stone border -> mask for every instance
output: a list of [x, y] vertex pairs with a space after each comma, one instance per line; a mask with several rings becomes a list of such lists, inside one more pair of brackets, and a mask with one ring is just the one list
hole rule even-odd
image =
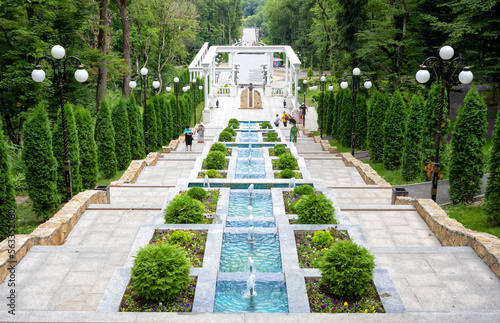
[[0, 243], [0, 284], [7, 277], [9, 264], [15, 265], [20, 262], [27, 253], [33, 246], [40, 245], [46, 246], [49, 245], [62, 245], [71, 231], [87, 208], [92, 204], [108, 204], [109, 202], [105, 191], [95, 190], [87, 190], [75, 196], [60, 210], [45, 222], [41, 224], [29, 235], [15, 235], [15, 253], [14, 258], [10, 258], [9, 250], [13, 250], [8, 245], [8, 237]]
[[494, 273], [500, 279], [500, 239], [490, 234], [467, 229], [459, 222], [449, 217], [446, 213], [437, 203], [430, 199], [418, 199], [407, 197], [397, 197], [395, 205], [413, 205], [443, 246], [467, 246], [472, 248], [476, 253]]
[[151, 152], [145, 159], [141, 160], [132, 160], [129, 166], [118, 181], [111, 182], [110, 185], [111, 187], [116, 186], [121, 186], [124, 184], [128, 184], [135, 183], [139, 176], [145, 166], [155, 166], [161, 155], [157, 152]]
[[378, 185], [379, 187], [388, 188], [388, 189], [392, 187], [389, 183], [382, 178], [369, 164], [366, 164], [352, 156], [350, 153], [339, 153], [340, 156], [347, 167], [356, 167], [359, 173], [366, 184], [371, 185]]

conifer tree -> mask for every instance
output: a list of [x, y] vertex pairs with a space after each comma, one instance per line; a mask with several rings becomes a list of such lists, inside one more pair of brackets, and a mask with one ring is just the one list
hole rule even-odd
[[327, 133], [329, 135], [333, 138], [332, 133], [335, 125], [334, 124], [335, 104], [335, 93], [333, 92], [331, 92], [329, 96], [328, 107], [328, 118], [327, 122], [328, 126]]
[[113, 177], [117, 169], [117, 163], [115, 151], [115, 131], [111, 119], [109, 99], [104, 98], [101, 102], [96, 121], [97, 143], [97, 162], [99, 171], [105, 179]]
[[367, 134], [367, 101], [365, 96], [359, 95], [357, 96], [356, 111], [356, 119], [355, 148], [363, 148], [366, 146]]
[[401, 155], [403, 146], [405, 114], [405, 104], [401, 94], [398, 89], [392, 96], [390, 106], [387, 112], [383, 128], [384, 130], [384, 151], [383, 158], [384, 166], [389, 170], [395, 170], [401, 165]]
[[174, 129], [173, 116], [172, 112], [173, 110], [170, 102], [171, 101], [166, 98], [165, 97], [165, 102], [166, 122], [166, 129], [167, 129], [166, 133], [167, 137], [166, 144], [168, 145], [171, 140], [174, 139]]
[[472, 87], [467, 94], [464, 101], [464, 105], [459, 111], [451, 142], [452, 149], [449, 168], [449, 194], [450, 198], [454, 203], [461, 202], [471, 202], [474, 196], [481, 192], [482, 178], [484, 174], [484, 162], [483, 149], [485, 141], [484, 137], [487, 125], [486, 114], [487, 109], [486, 105], [479, 95], [475, 87]]
[[[177, 134], [177, 122], [178, 118], [177, 111], [177, 103], [176, 99], [174, 95], [172, 95], [169, 101], [171, 109], [172, 121], [172, 139], [178, 139], [178, 135], [180, 135], [181, 134], [182, 126], [179, 119], [179, 134]], [[180, 115], [180, 110], [179, 112], [179, 117]]]
[[351, 92], [350, 88], [345, 90], [341, 90], [345, 92], [343, 95], [341, 105], [340, 120], [339, 124], [340, 128], [339, 138], [338, 138], [341, 144], [346, 147], [351, 147], [352, 132], [353, 112], [353, 101]]
[[126, 103], [124, 98], [120, 98], [118, 102], [115, 106], [112, 113], [112, 117], [113, 125], [115, 132], [115, 153], [117, 161], [117, 169], [122, 170], [126, 169], [129, 165], [131, 161], [130, 138], [129, 125], [129, 121]]
[[75, 112], [75, 121], [78, 133], [80, 164], [79, 170], [81, 175], [83, 189], [93, 189], [97, 182], [97, 155], [96, 146], [94, 138], [94, 130], [93, 121], [90, 112], [82, 106], [78, 106]]
[[144, 141], [142, 138], [143, 131], [142, 130], [142, 125], [140, 113], [135, 100], [135, 96], [132, 93], [127, 101], [127, 110], [129, 122], [130, 146], [131, 154], [131, 158], [135, 160], [139, 160], [144, 158]]
[[385, 119], [385, 114], [389, 107], [389, 99], [386, 93], [375, 92], [370, 102], [370, 113], [369, 128], [368, 143], [370, 151], [370, 160], [375, 163], [380, 163], [383, 161], [384, 139], [384, 135], [383, 126]]
[[[78, 140], [78, 136], [74, 116], [73, 105], [69, 103], [65, 105], [65, 113], [68, 151], [71, 168], [72, 194], [75, 195], [82, 191], [82, 181], [79, 169], [80, 165], [80, 150]], [[53, 130], [52, 136], [53, 154], [57, 161], [58, 181], [58, 187], [62, 198], [66, 197], [66, 185], [64, 165], [65, 158], [62, 118], [61, 110], [59, 110], [56, 124]]]
[[[150, 152], [154, 152], [158, 149], [157, 144], [157, 121], [155, 108], [154, 104], [152, 100], [148, 100], [147, 103], [147, 122], [148, 126], [147, 128], [149, 135], [149, 148]], [[144, 128], [146, 131], [145, 119], [146, 121], [146, 116], [144, 113], [143, 117], [144, 121]]]
[[7, 147], [4, 136], [2, 120], [0, 118], [0, 187], [3, 189], [0, 189], [0, 241], [2, 241], [9, 236], [10, 223], [14, 222], [15, 224], [16, 219], [17, 203], [15, 197], [15, 192], [11, 173], [9, 159], [8, 161]]
[[405, 130], [404, 141], [402, 156], [402, 164], [401, 173], [404, 180], [409, 181], [416, 179], [421, 172], [422, 137], [422, 113], [424, 102], [423, 97], [417, 95], [413, 95], [410, 105], [410, 111], [408, 116]]
[[[435, 152], [436, 129], [438, 120], [441, 98], [441, 85], [438, 83], [434, 83], [431, 87], [424, 104], [423, 120], [422, 124], [423, 128], [422, 137], [423, 166], [427, 165], [430, 160], [434, 162]], [[450, 130], [449, 124], [447, 104], [445, 99], [443, 110], [441, 130], [441, 143], [444, 142]], [[446, 90], [443, 97], [447, 98]], [[443, 168], [443, 163], [441, 163], [441, 171]], [[440, 144], [441, 149], [445, 147]]]
[[486, 188], [485, 197], [485, 212], [488, 218], [488, 221], [494, 225], [500, 225], [500, 117], [497, 116], [495, 129], [493, 135], [493, 141], [490, 158], [488, 183]]
[[51, 216], [59, 205], [60, 201], [57, 184], [57, 163], [52, 150], [52, 141], [47, 114], [44, 105], [40, 104], [29, 114], [23, 128], [24, 138], [22, 152], [22, 157], [25, 167], [24, 169], [29, 196], [33, 202], [32, 208], [34, 212], [44, 220]]
[[162, 124], [161, 113], [162, 108], [160, 102], [160, 96], [156, 95], [153, 98], [153, 103], [155, 111], [156, 121], [156, 150], [158, 150], [162, 145], [162, 132], [163, 128]]
[[342, 91], [337, 92], [335, 96], [334, 105], [333, 119], [332, 138], [339, 139], [340, 129], [340, 127], [341, 103], [343, 99], [344, 91], [340, 90]]
[[165, 98], [166, 97], [162, 95], [159, 100], [160, 112], [160, 122], [162, 126], [161, 139], [161, 146], [166, 145], [168, 145], [169, 141], [168, 142], [169, 134], [168, 115], [167, 106], [167, 102]]
[[180, 121], [181, 121], [180, 126], [180, 131], [181, 135], [183, 133], [183, 129], [189, 124], [189, 119], [188, 114], [186, 101], [182, 95], [180, 98], [179, 96], [179, 103]]

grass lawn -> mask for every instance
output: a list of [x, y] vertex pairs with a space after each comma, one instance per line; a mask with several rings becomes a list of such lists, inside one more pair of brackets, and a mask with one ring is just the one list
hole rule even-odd
[[489, 233], [500, 238], [500, 226], [490, 226], [487, 222], [487, 217], [484, 211], [484, 205], [478, 205], [473, 204], [471, 205], [461, 204], [451, 205], [443, 206], [449, 217], [453, 218], [463, 224], [465, 228], [471, 229], [476, 231]]
[[98, 180], [97, 178], [98, 185], [109, 185], [111, 182], [119, 180], [125, 171], [126, 170], [120, 170], [122, 171], [117, 171], [113, 177], [109, 179], [104, 178], [100, 172], [98, 175]]

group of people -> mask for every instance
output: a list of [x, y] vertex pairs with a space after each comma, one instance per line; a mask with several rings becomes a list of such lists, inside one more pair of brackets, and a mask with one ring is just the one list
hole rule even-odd
[[[186, 147], [186, 151], [192, 151], [192, 146], [193, 138], [194, 132], [193, 134], [193, 129], [191, 129], [189, 125], [187, 125], [184, 131]], [[204, 143], [204, 136], [205, 128], [203, 124], [201, 122], [196, 131], [198, 135], [198, 143]]]
[[274, 123], [276, 127], [279, 127], [280, 123], [280, 121], [283, 122], [283, 126], [286, 127], [288, 122], [292, 125], [291, 129], [291, 133], [290, 137], [292, 142], [297, 143], [297, 138], [299, 134], [299, 129], [298, 129], [296, 120], [285, 111], [284, 110], [281, 118], [278, 113], [274, 122]]

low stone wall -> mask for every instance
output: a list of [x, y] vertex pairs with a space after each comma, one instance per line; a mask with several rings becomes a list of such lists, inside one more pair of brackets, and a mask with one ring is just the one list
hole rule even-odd
[[[0, 283], [9, 275], [10, 264], [14, 265], [20, 261], [33, 246], [40, 245], [61, 245], [69, 234], [78, 221], [80, 217], [91, 204], [109, 204], [105, 191], [93, 190], [88, 190], [78, 194], [65, 204], [64, 207], [48, 220], [40, 225], [30, 235], [15, 235], [15, 245], [13, 249], [9, 246], [8, 238], [0, 242]], [[11, 250], [15, 250], [15, 254], [10, 254]]]
[[368, 164], [366, 164], [352, 156], [350, 153], [343, 153], [339, 154], [347, 167], [356, 167], [356, 168], [365, 182], [366, 184], [373, 185], [377, 185], [381, 187], [391, 188], [391, 185], [386, 181]]
[[490, 234], [467, 229], [459, 222], [447, 216], [446, 212], [436, 203], [430, 199], [418, 199], [407, 197], [397, 197], [396, 201], [396, 205], [413, 205], [443, 246], [470, 246], [477, 254], [494, 273], [500, 279], [500, 239]]
[[127, 169], [118, 181], [111, 182], [109, 186], [120, 186], [124, 184], [126, 184], [135, 183], [139, 176], [142, 170], [146, 165], [146, 164], [145, 160], [133, 160]]
[[160, 158], [161, 154], [157, 152], [150, 152], [144, 160], [146, 164], [146, 166], [155, 166], [158, 159]]

